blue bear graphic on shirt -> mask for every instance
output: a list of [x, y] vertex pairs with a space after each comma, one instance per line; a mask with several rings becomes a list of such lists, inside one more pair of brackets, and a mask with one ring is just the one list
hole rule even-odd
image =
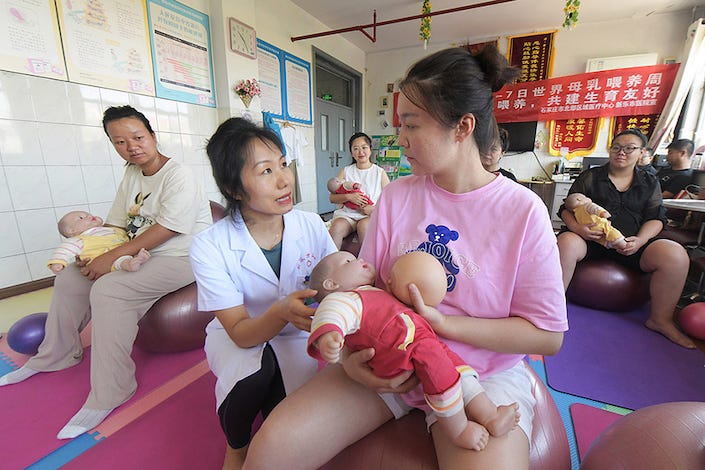
[[434, 256], [444, 267], [448, 271], [447, 276], [447, 291], [449, 292], [454, 289], [456, 282], [456, 276], [459, 272], [459, 267], [453, 260], [452, 253], [447, 245], [451, 241], [457, 240], [459, 236], [458, 232], [451, 229], [443, 225], [439, 225], [429, 224], [424, 231], [428, 234], [428, 241], [424, 242], [418, 246], [417, 251], [424, 251]]

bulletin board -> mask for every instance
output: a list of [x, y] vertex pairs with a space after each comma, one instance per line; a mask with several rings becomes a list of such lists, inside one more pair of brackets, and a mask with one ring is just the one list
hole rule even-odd
[[153, 65], [156, 96], [168, 99], [214, 107], [216, 103], [210, 40], [209, 20], [207, 15], [173, 0], [149, 0], [148, 16], [151, 44], [153, 52]]
[[310, 63], [258, 38], [257, 43], [258, 50], [257, 57], [260, 87], [262, 92], [262, 110], [271, 113], [274, 118], [305, 124], [312, 124], [312, 94], [311, 89], [312, 83]]

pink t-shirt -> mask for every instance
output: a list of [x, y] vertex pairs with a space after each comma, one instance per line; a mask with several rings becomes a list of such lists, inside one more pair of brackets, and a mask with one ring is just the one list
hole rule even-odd
[[[430, 176], [411, 176], [401, 178], [386, 187], [379, 200], [359, 256], [372, 263], [377, 269], [376, 285], [382, 289], [394, 261], [405, 252], [418, 249], [431, 253], [442, 262], [448, 275], [448, 291], [438, 310], [447, 315], [465, 315], [487, 318], [522, 317], [543, 330], [564, 331], [568, 328], [565, 299], [557, 246], [546, 206], [536, 195], [527, 188], [501, 176], [479, 189], [463, 194], [452, 194], [437, 186]], [[515, 366], [525, 355], [499, 353], [442, 338], [450, 348], [478, 372], [481, 379]]]

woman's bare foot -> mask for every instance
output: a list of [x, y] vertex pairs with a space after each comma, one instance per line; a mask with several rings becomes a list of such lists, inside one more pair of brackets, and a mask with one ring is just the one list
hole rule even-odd
[[668, 321], [664, 323], [656, 321], [650, 318], [645, 323], [646, 327], [661, 334], [673, 342], [681, 346], [689, 349], [693, 349], [696, 347], [694, 342], [690, 338], [680, 331], [672, 321]]
[[499, 437], [504, 435], [513, 429], [518, 425], [520, 417], [519, 406], [516, 402], [509, 405], [502, 405], [497, 407], [497, 413], [495, 418], [485, 423], [485, 426], [492, 436]]

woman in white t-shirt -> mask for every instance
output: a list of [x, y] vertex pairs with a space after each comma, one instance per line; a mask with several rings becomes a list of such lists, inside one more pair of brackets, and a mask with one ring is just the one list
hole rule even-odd
[[[131, 240], [91, 260], [82, 258], [69, 265], [56, 277], [43, 340], [36, 355], [21, 368], [0, 378], [0, 386], [21, 382], [40, 372], [58, 371], [80, 363], [84, 352], [79, 333], [92, 319], [91, 369], [90, 373], [91, 387], [87, 400], [79, 411], [57, 435], [58, 440], [73, 438], [97, 426], [118, 406], [130, 399], [136, 390], [135, 365], [130, 355], [140, 319], [159, 298], [195, 281], [187, 253], [192, 237], [212, 223], [209, 202], [200, 184], [188, 169], [159, 151], [155, 133], [146, 117], [128, 105], [107, 108], [103, 118], [103, 127], [114, 148], [126, 164], [124, 175], [104, 226], [123, 228]], [[143, 249], [149, 251], [151, 258], [138, 272], [119, 271], [111, 272], [112, 264], [121, 256], [136, 255]]]
[[[329, 231], [336, 245], [340, 249], [343, 239], [356, 230], [361, 245], [367, 230], [370, 216], [375, 208], [374, 204], [378, 199], [383, 189], [390, 181], [385, 171], [371, 161], [371, 139], [367, 134], [359, 132], [352, 135], [348, 142], [354, 163], [343, 168], [338, 175], [339, 179], [355, 183], [359, 183], [361, 192], [354, 192], [343, 194], [330, 193], [330, 202], [341, 205], [334, 213], [332, 223]], [[357, 205], [357, 209], [350, 208], [344, 203], [350, 203]], [[370, 205], [365, 195], [374, 203]]]

